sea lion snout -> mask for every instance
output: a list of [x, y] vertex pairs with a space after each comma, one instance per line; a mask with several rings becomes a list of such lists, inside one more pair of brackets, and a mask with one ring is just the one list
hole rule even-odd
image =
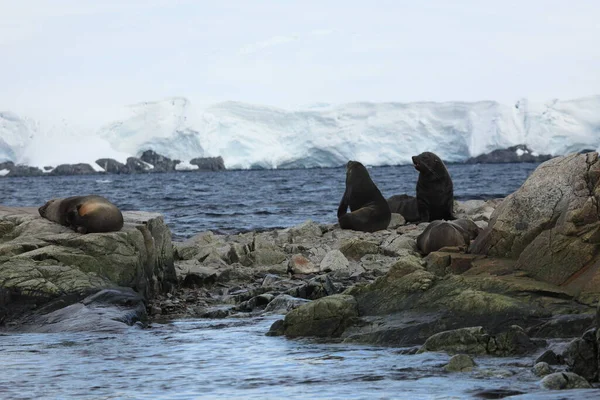
[[420, 165], [419, 161], [418, 156], [412, 156], [412, 159], [413, 165], [416, 170], [420, 170]]

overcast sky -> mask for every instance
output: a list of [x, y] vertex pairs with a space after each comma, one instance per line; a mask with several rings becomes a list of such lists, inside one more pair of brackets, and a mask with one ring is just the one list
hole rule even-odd
[[339, 103], [355, 101], [396, 101], [497, 100], [508, 104], [522, 97], [543, 101], [555, 98], [565, 99], [600, 94], [600, 0], [405, 1], [245, 0], [236, 1], [112, 0], [0, 0], [0, 109], [36, 116], [47, 114], [93, 119], [107, 108], [183, 95], [196, 104], [233, 100], [291, 108], [318, 102]]

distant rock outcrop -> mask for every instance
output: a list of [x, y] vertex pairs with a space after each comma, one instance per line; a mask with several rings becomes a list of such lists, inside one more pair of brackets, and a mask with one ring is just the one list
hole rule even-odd
[[124, 174], [128, 173], [128, 169], [125, 164], [119, 162], [113, 159], [109, 158], [102, 158], [97, 160], [96, 159], [96, 164], [105, 170], [105, 172], [113, 174]]
[[495, 150], [489, 153], [470, 158], [465, 161], [466, 164], [474, 164], [513, 163], [534, 163], [547, 161], [552, 158], [552, 155], [547, 154], [537, 155], [526, 146], [526, 145], [520, 145], [512, 146], [506, 149], [501, 149]]
[[94, 174], [97, 172], [88, 164], [81, 163], [77, 164], [63, 164], [59, 165], [50, 172], [50, 174], [55, 175], [85, 175]]
[[24, 165], [15, 165], [11, 160], [6, 162], [0, 163], [0, 171], [4, 171], [8, 170], [10, 172], [1, 174], [0, 175], [1, 176], [21, 177], [28, 176], [36, 176], [43, 175], [42, 170], [36, 167], [32, 167]]
[[198, 170], [209, 171], [218, 171], [226, 169], [223, 158], [220, 156], [216, 157], [203, 157], [195, 158], [190, 161], [190, 164], [198, 166]]
[[131, 157], [127, 158], [126, 163], [127, 173], [143, 173], [150, 172], [153, 170], [152, 166], [135, 157]]
[[175, 171], [176, 165], [182, 162], [179, 160], [172, 160], [155, 152], [152, 150], [147, 150], [142, 153], [140, 159], [143, 161], [154, 166], [153, 172], [171, 172]]

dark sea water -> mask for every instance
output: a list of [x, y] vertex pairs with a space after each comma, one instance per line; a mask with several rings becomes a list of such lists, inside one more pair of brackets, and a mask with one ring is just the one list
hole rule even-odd
[[[412, 399], [442, 399], [487, 398], [480, 393], [526, 393], [512, 398], [527, 399], [600, 399], [600, 390], [586, 390], [549, 392], [540, 388], [539, 380], [530, 370], [534, 357], [516, 358], [478, 357], [476, 371], [468, 373], [447, 373], [442, 369], [450, 357], [444, 353], [404, 354], [401, 349], [345, 344], [322, 343], [307, 339], [297, 340], [264, 336], [271, 324], [281, 316], [215, 320], [183, 320], [142, 329], [132, 328], [125, 334], [95, 333], [23, 334], [0, 335], [0, 399]], [[39, 206], [49, 198], [94, 193], [108, 197], [124, 210], [145, 210], [163, 213], [176, 238], [182, 239], [204, 230], [227, 232], [291, 226], [309, 219], [326, 223], [334, 222], [337, 206], [344, 189], [345, 169], [328, 169], [263, 171], [233, 171], [214, 173], [183, 173], [146, 175], [15, 178], [0, 179], [0, 205]], [[536, 166], [531, 164], [508, 165], [449, 165], [457, 199], [482, 199], [503, 197], [517, 189]], [[414, 194], [417, 172], [410, 166], [370, 168], [370, 173], [386, 197], [401, 193]]]
[[[322, 223], [336, 223], [336, 210], [345, 188], [345, 168], [329, 169], [269, 170], [122, 175], [10, 178], [0, 178], [0, 204], [10, 206], [40, 206], [51, 198], [87, 194], [98, 194], [107, 197], [123, 210], [141, 210], [159, 212], [163, 214], [176, 239], [182, 239], [207, 230], [229, 233], [257, 229], [292, 226], [310, 219]], [[448, 165], [454, 184], [455, 197], [459, 200], [503, 197], [515, 191], [538, 164], [500, 164], [494, 165]], [[403, 193], [414, 195], [418, 172], [411, 166], [394, 166], [390, 167], [373, 167], [368, 170], [385, 197]]]

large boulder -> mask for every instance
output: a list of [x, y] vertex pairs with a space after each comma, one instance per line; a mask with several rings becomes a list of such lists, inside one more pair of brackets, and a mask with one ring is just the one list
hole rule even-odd
[[471, 252], [493, 256], [517, 259], [517, 268], [524, 270], [533, 278], [561, 286], [577, 295], [579, 300], [588, 304], [595, 304], [600, 298], [600, 256], [598, 251], [600, 242], [600, 223], [598, 205], [600, 198], [600, 163], [596, 152], [585, 154], [576, 154], [552, 159], [539, 166], [516, 192], [508, 196], [495, 210], [488, 226], [471, 245]]
[[52, 175], [59, 175], [63, 176], [70, 175], [84, 175], [95, 174], [96, 172], [89, 164], [83, 163], [77, 164], [62, 164], [55, 167], [50, 173]]
[[526, 145], [520, 144], [521, 145], [512, 146], [505, 149], [496, 149], [489, 153], [483, 154], [470, 158], [465, 161], [466, 164], [486, 164], [509, 163], [533, 163], [547, 161], [553, 157], [549, 154], [544, 154], [540, 155], [529, 149]]
[[62, 298], [71, 303], [105, 288], [130, 287], [148, 299], [163, 291], [168, 291], [176, 280], [170, 231], [159, 214], [140, 212], [122, 212], [126, 223], [120, 231], [108, 233], [80, 234], [58, 224], [40, 217], [35, 208], [18, 208], [0, 207], [0, 288], [5, 318], [16, 318], [51, 301]]

